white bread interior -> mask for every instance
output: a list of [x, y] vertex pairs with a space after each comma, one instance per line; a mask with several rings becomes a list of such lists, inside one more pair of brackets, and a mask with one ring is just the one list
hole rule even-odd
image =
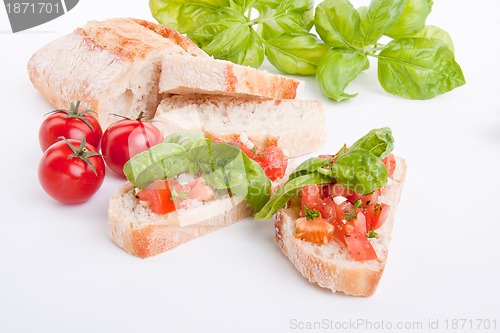
[[387, 204], [391, 207], [386, 221], [381, 228], [377, 229], [378, 238], [369, 239], [378, 256], [378, 260], [362, 261], [355, 261], [344, 246], [336, 242], [320, 246], [295, 238], [295, 222], [299, 215], [299, 207], [295, 207], [279, 210], [276, 216], [275, 225], [276, 239], [280, 248], [300, 273], [312, 283], [316, 283], [321, 287], [351, 295], [362, 296], [370, 296], [375, 292], [387, 261], [388, 249], [394, 223], [395, 215], [406, 173], [406, 165], [404, 159], [396, 157], [396, 169], [392, 178], [384, 188], [378, 202]]
[[115, 243], [129, 253], [142, 258], [150, 257], [172, 249], [182, 244], [217, 230], [250, 216], [252, 211], [251, 207], [242, 199], [238, 197], [229, 197], [208, 202], [201, 206], [187, 209], [179, 209], [172, 213], [164, 215], [155, 214], [149, 209], [140, 204], [133, 194], [134, 185], [127, 181], [110, 200], [108, 212], [108, 231]]
[[264, 148], [271, 144], [275, 144], [282, 149], [287, 157], [294, 157], [312, 152], [322, 147], [325, 142], [326, 136], [325, 116], [323, 104], [319, 101], [307, 100], [271, 100], [209, 96], [203, 95], [179, 95], [166, 98], [160, 103], [154, 118], [154, 124], [166, 135], [178, 131], [198, 130], [226, 139], [237, 138], [244, 133], [255, 144], [260, 148]]

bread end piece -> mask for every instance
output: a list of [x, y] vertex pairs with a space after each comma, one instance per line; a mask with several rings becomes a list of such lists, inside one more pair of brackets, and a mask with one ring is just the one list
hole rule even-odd
[[406, 164], [404, 160], [396, 157], [397, 165], [394, 177], [390, 180], [381, 197], [383, 201], [391, 206], [389, 215], [383, 226], [377, 230], [379, 238], [370, 240], [378, 256], [378, 260], [359, 262], [352, 259], [345, 248], [336, 243], [319, 246], [295, 238], [295, 221], [299, 216], [298, 209], [289, 208], [279, 210], [276, 216], [275, 224], [276, 240], [280, 248], [300, 273], [311, 282], [328, 289], [355, 296], [372, 296], [376, 290], [386, 264], [389, 244], [391, 237], [397, 205], [398, 205], [406, 173]]
[[167, 251], [185, 243], [234, 223], [250, 216], [252, 211], [250, 206], [243, 200], [239, 198], [228, 198], [214, 201], [201, 207], [192, 208], [187, 210], [179, 210], [173, 213], [162, 215], [155, 214], [140, 205], [132, 193], [134, 186], [127, 181], [111, 199], [108, 212], [108, 230], [113, 241], [127, 252], [141, 258], [147, 258]]

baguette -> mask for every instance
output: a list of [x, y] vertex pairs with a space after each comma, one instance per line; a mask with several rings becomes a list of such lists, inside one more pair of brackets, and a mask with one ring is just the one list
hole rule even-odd
[[295, 222], [299, 215], [300, 207], [296, 206], [284, 209], [278, 210], [275, 222], [276, 240], [280, 248], [300, 273], [312, 283], [316, 283], [321, 287], [351, 295], [360, 296], [370, 296], [375, 292], [383, 272], [387, 260], [388, 248], [391, 237], [394, 221], [396, 208], [398, 204], [406, 173], [406, 165], [404, 160], [396, 157], [396, 169], [392, 178], [384, 188], [378, 202], [387, 204], [391, 207], [385, 223], [377, 230], [378, 238], [369, 239], [378, 256], [378, 260], [360, 261], [353, 260], [347, 249], [338, 243], [334, 242], [321, 246], [301, 240], [295, 237]]
[[[254, 95], [265, 98], [295, 98], [300, 83], [299, 81], [214, 59], [209, 56], [188, 39], [170, 28], [147, 21], [127, 18], [117, 18], [101, 21], [91, 21], [81, 28], [44, 46], [33, 55], [27, 64], [29, 76], [36, 89], [56, 108], [65, 108], [72, 100], [80, 100], [82, 107], [96, 111], [101, 125], [105, 129], [116, 119], [112, 113], [132, 118], [136, 118], [140, 112], [144, 112], [144, 120], [152, 118], [161, 99], [165, 97], [162, 92], [202, 91], [209, 94]], [[162, 89], [158, 88], [161, 80]]]
[[[215, 136], [228, 140], [245, 135], [261, 149], [274, 144], [281, 148], [287, 157], [294, 157], [313, 152], [325, 144], [326, 134], [325, 117], [323, 105], [320, 101], [304, 100], [269, 100], [198, 95], [190, 96], [174, 96], [164, 99], [159, 106], [154, 118], [154, 124], [165, 134], [177, 131], [204, 131], [209, 136]], [[306, 145], [303, 141], [303, 137], [308, 137]]]
[[212, 201], [200, 207], [185, 209], [180, 209], [175, 212], [164, 215], [155, 214], [147, 208], [142, 206], [133, 194], [134, 186], [127, 181], [110, 200], [108, 212], [108, 231], [115, 243], [129, 253], [142, 258], [150, 257], [172, 249], [187, 242], [222, 228], [250, 216], [252, 212], [251, 207], [242, 198], [233, 197]]

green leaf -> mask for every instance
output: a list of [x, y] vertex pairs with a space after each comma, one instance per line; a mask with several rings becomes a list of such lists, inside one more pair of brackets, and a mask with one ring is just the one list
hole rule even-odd
[[266, 47], [265, 52], [268, 59], [277, 69], [287, 74], [300, 75], [313, 75], [315, 74], [318, 63], [329, 47], [320, 41], [315, 35], [308, 33], [302, 34], [284, 34], [278, 37], [273, 38], [265, 42]]
[[134, 156], [125, 164], [123, 170], [125, 175], [128, 180], [138, 187], [142, 188], [148, 185], [148, 183], [156, 178], [159, 172], [156, 166], [158, 165], [162, 165], [162, 161], [169, 158], [175, 157], [175, 163], [169, 163], [165, 172], [161, 172], [162, 175], [167, 174], [171, 176], [176, 175], [176, 172], [180, 173], [186, 170], [187, 165], [182, 158], [186, 152], [185, 148], [175, 143], [162, 143], [152, 147], [148, 150]]
[[233, 57], [246, 47], [249, 41], [252, 27], [249, 25], [245, 16], [233, 8], [223, 8], [213, 14], [201, 18], [196, 26], [188, 36], [193, 41], [208, 54], [219, 59], [226, 59]]
[[289, 181], [300, 176], [307, 174], [316, 172], [318, 169], [330, 163], [330, 160], [325, 158], [310, 158], [303, 162], [297, 167], [293, 173], [291, 173], [288, 179]]
[[348, 94], [344, 92], [349, 83], [355, 79], [361, 72], [367, 68], [369, 62], [365, 54], [359, 52], [340, 49], [330, 49], [324, 56], [318, 65], [316, 75], [322, 92], [328, 97], [338, 102], [350, 98], [354, 97], [358, 94]]
[[201, 131], [180, 131], [171, 134], [165, 137], [164, 143], [173, 143], [178, 144], [182, 146], [187, 150], [191, 149], [194, 143], [199, 140], [205, 139], [205, 134]]
[[412, 36], [424, 28], [426, 20], [432, 9], [433, 4], [433, 0], [408, 0], [401, 15], [390, 27], [385, 34], [393, 38], [408, 36]]
[[310, 30], [313, 24], [314, 1], [310, 0], [300, 0], [296, 1], [292, 0], [285, 0], [287, 1], [265, 2], [259, 1], [256, 5], [260, 15], [256, 22], [260, 24], [259, 30], [261, 31], [261, 36], [266, 40], [283, 34], [306, 33]]
[[234, 63], [252, 67], [259, 68], [263, 62], [264, 58], [264, 49], [260, 38], [256, 32], [252, 29], [250, 29], [250, 34], [248, 42], [240, 51], [227, 57], [225, 59]]
[[392, 135], [392, 131], [389, 127], [380, 128], [371, 130], [371, 131], [351, 145], [350, 149], [362, 149], [368, 151], [381, 159], [382, 159], [389, 155], [392, 151], [394, 147], [394, 139]]
[[327, 175], [333, 177], [339, 183], [345, 187], [363, 195], [371, 193], [387, 183], [388, 176], [388, 172], [386, 167], [380, 158], [366, 150], [362, 149], [354, 149], [350, 148], [345, 155], [339, 157], [335, 163], [333, 163]]
[[407, 0], [372, 0], [366, 12], [363, 16], [363, 20], [361, 22], [360, 32], [361, 36], [361, 42], [363, 46], [371, 45], [377, 42], [379, 38], [383, 36], [386, 32], [402, 14]]
[[429, 99], [452, 90], [465, 84], [465, 80], [461, 68], [455, 60], [453, 53], [443, 41], [434, 38], [430, 39], [426, 38], [417, 37], [415, 38], [405, 38], [391, 41], [378, 55], [378, 78], [384, 89], [388, 92], [392, 94], [412, 99]]
[[230, 0], [230, 4], [232, 8], [236, 8], [237, 9], [242, 13], [244, 14], [247, 10], [247, 9], [251, 8], [257, 0]]
[[413, 35], [412, 37], [435, 38], [440, 40], [446, 44], [453, 53], [454, 51], [454, 44], [449, 33], [442, 29], [438, 27], [431, 25], [427, 25], [421, 30]]
[[254, 219], [261, 220], [269, 219], [275, 214], [277, 210], [283, 208], [289, 200], [299, 192], [304, 185], [326, 184], [332, 182], [333, 178], [316, 173], [309, 173], [295, 178], [289, 181], [279, 189], [256, 215]]
[[317, 6], [314, 21], [316, 30], [323, 41], [327, 44], [333, 47], [352, 49], [358, 49], [360, 45], [358, 44], [360, 28], [360, 17], [358, 12], [348, 0], [325, 0]]
[[229, 0], [150, 0], [149, 4], [151, 12], [154, 18], [160, 23], [170, 27], [182, 33], [189, 33], [197, 21], [201, 18], [211, 14], [215, 13], [222, 8], [229, 6]]

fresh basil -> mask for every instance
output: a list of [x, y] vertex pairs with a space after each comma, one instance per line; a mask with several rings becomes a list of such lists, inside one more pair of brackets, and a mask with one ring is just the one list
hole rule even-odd
[[201, 131], [180, 131], [178, 132], [174, 132], [164, 138], [164, 143], [174, 143], [183, 146], [185, 150], [190, 150], [193, 144], [197, 141], [205, 139], [205, 134]]
[[383, 186], [387, 183], [388, 172], [386, 167], [379, 157], [364, 149], [349, 149], [346, 154], [339, 157], [336, 162], [332, 164], [331, 168], [327, 174], [333, 178], [339, 183], [345, 187], [363, 195], [371, 193]]
[[333, 48], [326, 53], [318, 65], [316, 76], [318, 80], [320, 88], [324, 95], [338, 102], [347, 99], [355, 97], [358, 94], [349, 94], [344, 92], [345, 89], [351, 81], [355, 79], [359, 74], [369, 66], [369, 62], [366, 55], [358, 51], [354, 51], [350, 50]]
[[383, 36], [390, 27], [396, 22], [403, 12], [407, 0], [372, 0], [372, 1], [363, 16], [360, 27], [361, 41], [363, 46], [375, 44], [379, 38]]
[[416, 37], [412, 38], [405, 38], [391, 41], [378, 55], [378, 74], [379, 80], [386, 91], [392, 94], [413, 99], [429, 99], [465, 84], [465, 80], [460, 66], [456, 63], [455, 58], [453, 53], [443, 41], [433, 38], [429, 39], [427, 38]]
[[274, 38], [270, 39], [265, 42], [266, 47], [265, 52], [268, 59], [278, 70], [291, 74], [302, 75], [311, 75], [315, 74], [317, 65], [329, 47], [323, 43], [314, 35], [309, 33], [297, 34], [284, 34]]
[[428, 25], [423, 28], [423, 29], [412, 35], [412, 37], [435, 38], [440, 40], [445, 43], [452, 52], [454, 52], [454, 44], [449, 33], [442, 29], [438, 27], [432, 25]]
[[149, 3], [150, 9], [153, 16], [159, 22], [176, 30], [182, 33], [188, 33], [199, 19], [208, 15], [215, 13], [222, 8], [229, 6], [230, 2], [229, 0], [150, 0]]
[[392, 151], [394, 147], [394, 139], [392, 134], [392, 130], [388, 127], [385, 127], [372, 130], [364, 136], [351, 145], [350, 149], [353, 150], [358, 149], [362, 149], [367, 151], [382, 159], [389, 155]]
[[360, 18], [359, 14], [353, 6], [348, 0], [326, 0], [321, 3], [317, 7], [314, 19], [316, 30], [323, 41], [327, 44], [333, 47], [351, 49], [356, 49], [360, 46], [357, 43], [360, 31]]
[[424, 28], [426, 20], [432, 9], [433, 4], [433, 0], [408, 0], [401, 15], [390, 27], [385, 34], [393, 38], [413, 36], [416, 33], [420, 31]]
[[392, 151], [394, 139], [390, 128], [381, 128], [372, 130], [353, 144], [347, 151], [345, 146], [332, 158], [312, 158], [305, 161], [291, 174], [288, 180], [271, 198], [257, 215], [255, 219], [268, 219], [280, 209], [306, 185], [328, 184], [336, 182], [360, 194], [369, 194], [386, 184], [388, 180], [388, 171], [381, 159]]
[[[413, 99], [427, 99], [447, 92], [466, 83], [460, 67], [447, 51], [442, 49], [434, 42], [415, 42], [413, 46], [405, 46], [405, 52], [396, 51], [397, 45], [410, 44], [406, 38], [417, 37], [428, 39], [438, 39], [444, 42], [453, 54], [453, 44], [448, 34], [439, 28], [425, 25], [434, 0], [372, 0], [369, 6], [362, 6], [356, 9], [349, 0], [324, 0], [314, 9], [314, 0], [150, 0], [149, 4], [152, 14], [159, 22], [186, 34], [209, 55], [236, 63], [257, 68], [261, 66], [266, 55], [272, 65], [284, 73], [298, 75], [315, 75], [323, 94], [338, 102], [358, 95], [344, 92], [348, 85], [364, 70], [370, 67], [367, 57], [379, 58], [378, 78], [384, 89], [389, 93]], [[423, 68], [419, 68], [420, 59], [409, 59], [421, 51], [430, 59]], [[428, 56], [427, 52], [429, 48], [439, 53], [433, 58]], [[393, 39], [386, 45], [379, 42], [388, 36]], [[324, 43], [320, 42], [315, 36], [314, 29]], [[451, 62], [449, 68], [444, 65], [447, 61]]]

